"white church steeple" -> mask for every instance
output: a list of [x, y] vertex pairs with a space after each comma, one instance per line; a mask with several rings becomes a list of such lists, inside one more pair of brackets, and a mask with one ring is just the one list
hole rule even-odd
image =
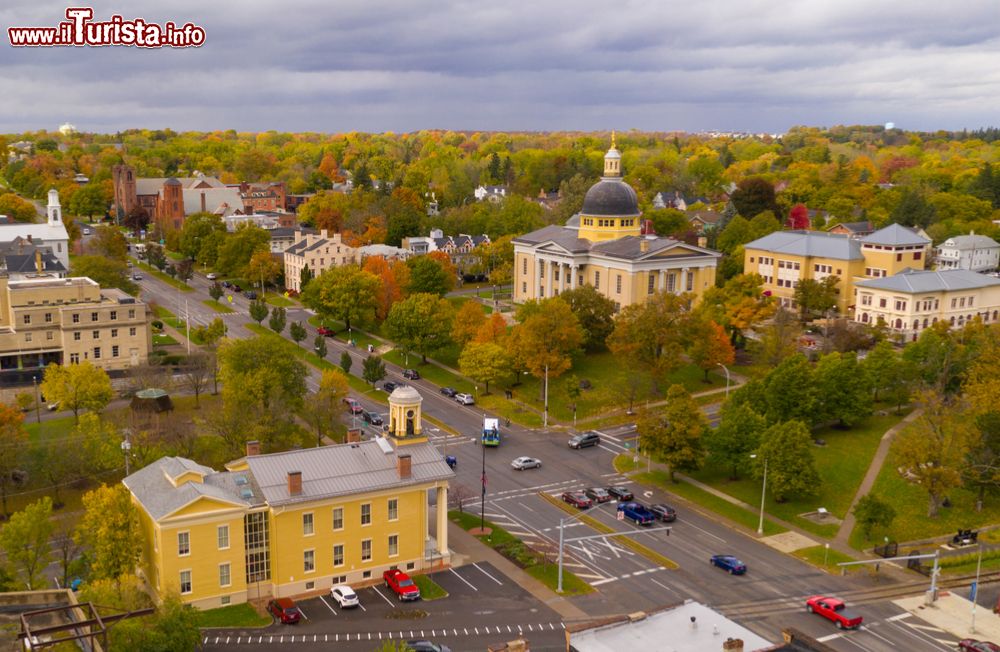
[[53, 188], [48, 191], [48, 200], [47, 211], [48, 225], [53, 226], [58, 226], [62, 225], [61, 207], [57, 190]]

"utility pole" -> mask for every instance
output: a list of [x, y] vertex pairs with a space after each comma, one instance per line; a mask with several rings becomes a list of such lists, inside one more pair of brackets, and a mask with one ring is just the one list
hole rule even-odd
[[185, 325], [186, 329], [187, 349], [187, 355], [190, 355], [191, 351], [190, 326], [190, 318], [188, 310], [188, 301], [189, 300], [185, 299]]
[[33, 376], [33, 382], [35, 398], [36, 418], [36, 423], [40, 424], [40, 398], [38, 390], [37, 380], [37, 376]]
[[544, 400], [543, 423], [543, 427], [547, 429], [548, 413], [548, 365], [546, 364], [544, 368]]
[[125, 439], [120, 445], [125, 457], [125, 468], [126, 478], [130, 473], [130, 455], [131, 443], [129, 438], [131, 433], [130, 428], [125, 428], [123, 432]]
[[485, 459], [486, 454], [485, 451], [486, 447], [484, 443], [480, 442], [480, 446], [482, 450], [482, 461], [481, 492], [481, 519], [480, 532], [485, 532], [485, 502], [487, 482]]

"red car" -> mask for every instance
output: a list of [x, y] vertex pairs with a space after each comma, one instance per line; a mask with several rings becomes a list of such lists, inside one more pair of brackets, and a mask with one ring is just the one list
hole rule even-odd
[[582, 492], [566, 492], [561, 495], [562, 500], [578, 508], [583, 509], [588, 508], [592, 506], [592, 500], [587, 495]]
[[807, 611], [817, 614], [833, 622], [840, 629], [855, 629], [861, 626], [863, 618], [847, 610], [846, 605], [842, 600], [831, 597], [818, 595], [807, 598], [806, 603]]
[[361, 414], [364, 412], [363, 408], [359, 402], [355, 399], [350, 397], [346, 397], [342, 400], [348, 407], [349, 411], [353, 414]]
[[393, 591], [400, 600], [404, 601], [420, 599], [420, 591], [411, 578], [404, 572], [398, 569], [391, 569], [383, 572], [383, 577], [386, 587]]
[[294, 601], [290, 598], [279, 598], [269, 601], [267, 608], [270, 613], [283, 624], [291, 624], [298, 623], [301, 618], [301, 613], [298, 609]]
[[962, 639], [958, 645], [958, 649], [962, 652], [1000, 652], [1000, 645], [991, 642], [974, 640], [972, 639]]
[[320, 326], [317, 330], [319, 335], [327, 337], [331, 337], [335, 336], [336, 332], [335, 330], [329, 328], [324, 326]]

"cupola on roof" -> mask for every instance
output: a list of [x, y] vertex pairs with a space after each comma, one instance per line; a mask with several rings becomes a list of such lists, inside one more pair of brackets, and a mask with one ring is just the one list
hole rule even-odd
[[588, 216], [604, 216], [627, 217], [640, 215], [637, 195], [634, 189], [621, 178], [621, 155], [615, 146], [615, 140], [613, 132], [611, 147], [605, 156], [604, 177], [587, 191], [580, 215]]

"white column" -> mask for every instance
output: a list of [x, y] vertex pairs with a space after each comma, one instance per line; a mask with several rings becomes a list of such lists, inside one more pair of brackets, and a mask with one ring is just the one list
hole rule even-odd
[[574, 264], [570, 266], [571, 280], [571, 289], [577, 289], [577, 284], [579, 265]]
[[682, 287], [679, 293], [687, 292], [688, 281], [689, 279], [690, 269], [686, 267], [682, 271]]
[[658, 291], [665, 291], [667, 288], [667, 274], [666, 270], [660, 270], [659, 275], [659, 284]]
[[538, 260], [538, 269], [536, 273], [536, 289], [535, 296], [532, 298], [538, 299], [541, 295], [541, 287], [544, 279], [543, 274], [544, 274], [545, 266], [546, 261], [540, 257]]
[[564, 292], [566, 288], [566, 276], [570, 269], [568, 264], [559, 262], [560, 276], [560, 295]]
[[442, 486], [437, 488], [436, 502], [437, 504], [437, 519], [436, 530], [437, 552], [441, 555], [448, 555], [448, 521], [447, 517], [448, 495], [448, 490], [447, 486]]

